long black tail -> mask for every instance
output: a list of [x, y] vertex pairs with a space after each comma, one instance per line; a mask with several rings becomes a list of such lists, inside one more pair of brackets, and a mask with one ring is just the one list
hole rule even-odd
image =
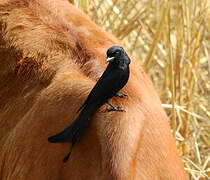
[[71, 143], [71, 149], [69, 153], [64, 157], [63, 162], [67, 162], [71, 154], [73, 148], [75, 144], [79, 139], [83, 133], [87, 128], [89, 124], [90, 120], [90, 119], [93, 114], [97, 109], [97, 108], [101, 106], [95, 104], [90, 106], [86, 105], [82, 110], [79, 115], [76, 119], [71, 125], [66, 128], [61, 132], [55, 135], [48, 138], [48, 141], [52, 143], [58, 143], [67, 142]]
[[88, 117], [77, 118], [71, 125], [66, 128], [61, 132], [55, 135], [48, 138], [48, 141], [52, 143], [59, 143], [66, 142], [75, 143], [82, 133], [87, 127], [89, 123]]
[[48, 141], [52, 143], [56, 143], [67, 142], [73, 143], [71, 144], [74, 145], [80, 137], [81, 135], [86, 129], [87, 128], [90, 121], [90, 118], [92, 115], [97, 109], [96, 105], [91, 105], [93, 106], [85, 106], [76, 119], [71, 125], [66, 128], [61, 132], [55, 135], [48, 138]]

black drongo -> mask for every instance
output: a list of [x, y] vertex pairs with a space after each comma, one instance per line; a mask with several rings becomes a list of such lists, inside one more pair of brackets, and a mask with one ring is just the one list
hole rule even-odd
[[[89, 94], [86, 100], [80, 108], [79, 110], [80, 112], [78, 116], [75, 121], [61, 132], [55, 135], [48, 138], [48, 141], [54, 143], [66, 142], [70, 142], [72, 146], [71, 150], [75, 144], [86, 129], [90, 121], [91, 116], [95, 113], [97, 109], [106, 103], [112, 107], [108, 111], [124, 111], [124, 109], [117, 107], [113, 106], [107, 101], [114, 96], [123, 97], [128, 97], [124, 94], [117, 94], [118, 91], [124, 87], [128, 80], [129, 76], [129, 69], [130, 59], [127, 54], [122, 47], [118, 46], [111, 46], [107, 51], [107, 58], [106, 62], [109, 63], [106, 69]], [[67, 161], [71, 152], [64, 158], [64, 162]]]

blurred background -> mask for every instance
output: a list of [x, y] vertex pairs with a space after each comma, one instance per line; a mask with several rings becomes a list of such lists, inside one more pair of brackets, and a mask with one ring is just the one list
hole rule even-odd
[[149, 74], [162, 101], [162, 105], [170, 118], [171, 128], [177, 143], [177, 148], [184, 163], [187, 172], [192, 180], [199, 180], [210, 179], [210, 0], [113, 0], [70, 0], [70, 2], [85, 12], [96, 23], [105, 30], [113, 34], [124, 43], [128, 51], [139, 60], [145, 71]]

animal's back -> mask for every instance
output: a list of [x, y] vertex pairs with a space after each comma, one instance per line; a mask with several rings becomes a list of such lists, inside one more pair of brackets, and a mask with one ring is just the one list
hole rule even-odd
[[89, 179], [94, 180], [127, 179], [156, 180], [154, 179], [178, 180], [185, 179], [183, 166], [177, 154], [174, 140], [171, 134], [167, 118], [149, 78], [138, 66], [136, 62], [132, 59], [130, 78], [128, 83], [121, 92], [130, 95], [128, 99], [113, 98], [111, 102], [115, 105], [126, 108], [127, 113], [105, 111], [105, 105], [95, 114], [89, 127], [74, 149], [70, 161], [64, 165], [61, 161], [69, 149], [69, 144], [49, 144], [46, 138], [70, 124], [77, 116], [76, 112], [105, 68], [104, 60], [107, 48], [118, 43], [115, 38], [104, 32], [87, 18], [83, 13], [73, 7], [65, 0], [58, 1], [54, 0], [2, 0], [0, 4], [0, 85], [0, 179], [5, 180], [20, 180], [73, 179], [78, 180]]

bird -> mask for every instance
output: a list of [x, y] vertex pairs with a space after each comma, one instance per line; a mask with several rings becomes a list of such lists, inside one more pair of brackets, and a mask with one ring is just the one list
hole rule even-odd
[[122, 98], [126, 98], [129, 96], [125, 94], [119, 94], [118, 91], [124, 87], [128, 81], [130, 72], [129, 69], [129, 65], [131, 61], [129, 57], [123, 47], [117, 46], [113, 46], [107, 49], [106, 55], [107, 57], [106, 62], [108, 64], [105, 70], [102, 75], [96, 83], [92, 90], [90, 92], [87, 98], [82, 105], [78, 110], [79, 114], [73, 123], [69, 126], [59, 133], [55, 135], [48, 138], [48, 141], [52, 143], [58, 143], [69, 142], [71, 145], [71, 150], [66, 156], [63, 160], [63, 162], [67, 162], [70, 156], [72, 150], [74, 146], [79, 139], [85, 131], [90, 123], [91, 117], [102, 105], [107, 104], [111, 107], [107, 111], [119, 111], [123, 112], [125, 109], [118, 107], [113, 106], [108, 100], [114, 96]]

